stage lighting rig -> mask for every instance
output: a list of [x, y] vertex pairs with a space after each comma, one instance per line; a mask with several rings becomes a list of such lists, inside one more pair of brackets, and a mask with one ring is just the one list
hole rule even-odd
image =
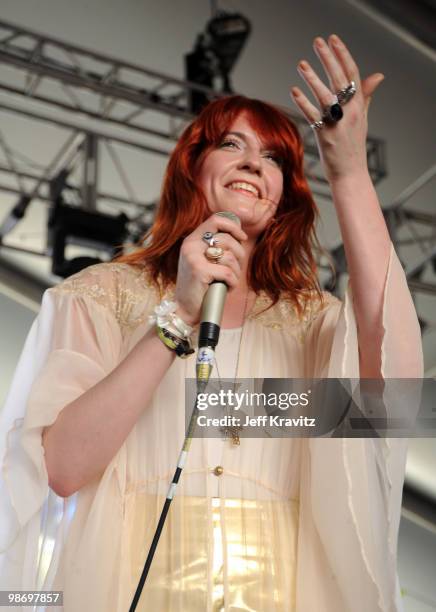
[[65, 278], [77, 272], [90, 265], [100, 263], [104, 260], [97, 257], [83, 256], [67, 259], [65, 255], [66, 246], [70, 244], [83, 246], [107, 253], [110, 259], [119, 254], [127, 233], [126, 226], [128, 218], [123, 212], [115, 216], [110, 216], [65, 204], [60, 195], [51, 211], [48, 222], [48, 231], [52, 254], [52, 274]]
[[0, 225], [0, 243], [1, 245], [4, 236], [10, 232], [25, 215], [27, 209], [32, 199], [32, 196], [27, 194], [22, 194], [19, 198], [17, 202]]
[[91, 265], [103, 262], [99, 257], [83, 256], [67, 259], [65, 255], [65, 251], [68, 244], [83, 246], [107, 253], [110, 259], [119, 253], [127, 234], [128, 217], [123, 213], [113, 216], [105, 215], [95, 211], [90, 211], [83, 207], [73, 206], [66, 203], [63, 193], [67, 188], [67, 181], [70, 170], [64, 167], [50, 182], [50, 194], [53, 206], [49, 210], [47, 226], [47, 245], [52, 257], [52, 274], [65, 278]]
[[[233, 93], [230, 77], [231, 72], [242, 50], [251, 31], [250, 21], [240, 13], [228, 13], [221, 10], [209, 21], [204, 32], [199, 35], [193, 51], [185, 55], [185, 65], [186, 79], [194, 83], [212, 88], [221, 93]], [[190, 96], [190, 110], [196, 115], [209, 101], [208, 94], [198, 91], [191, 91]], [[221, 79], [221, 88], [217, 90], [216, 83], [217, 79]]]

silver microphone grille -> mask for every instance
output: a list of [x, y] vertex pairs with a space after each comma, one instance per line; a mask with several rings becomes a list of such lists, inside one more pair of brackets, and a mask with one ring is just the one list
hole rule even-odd
[[233, 212], [227, 211], [221, 211], [216, 213], [217, 215], [228, 218], [233, 221], [237, 223], [240, 227], [241, 226], [241, 222], [239, 217], [235, 214]]

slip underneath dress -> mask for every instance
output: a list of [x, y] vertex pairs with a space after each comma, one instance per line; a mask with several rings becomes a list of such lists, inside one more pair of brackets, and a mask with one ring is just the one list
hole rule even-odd
[[[207, 498], [195, 494], [195, 478], [191, 475], [189, 488], [178, 489], [172, 503], [137, 610], [143, 612], [154, 609], [164, 612], [208, 610], [212, 611], [291, 612], [295, 611], [299, 503], [298, 498], [299, 458], [296, 452], [297, 439], [266, 441], [270, 450], [264, 454], [265, 460], [277, 463], [277, 470], [283, 469], [283, 444], [292, 459], [289, 466], [289, 477], [292, 481], [292, 498], [281, 499], [275, 490], [264, 483], [245, 481], [226, 473], [226, 479], [218, 475], [212, 478], [212, 494]], [[143, 491], [136, 485], [126, 500], [124, 523], [129, 526], [131, 569], [134, 584], [138, 582], [165, 497]], [[241, 439], [240, 446], [233, 445], [232, 440], [219, 437], [206, 439], [209, 468], [220, 466], [226, 472], [225, 444], [229, 453], [252, 453], [255, 462], [262, 440]], [[221, 330], [220, 341], [216, 353], [220, 377], [234, 379], [241, 328]], [[217, 378], [216, 366], [211, 378]], [[275, 468], [270, 464], [272, 474]]]

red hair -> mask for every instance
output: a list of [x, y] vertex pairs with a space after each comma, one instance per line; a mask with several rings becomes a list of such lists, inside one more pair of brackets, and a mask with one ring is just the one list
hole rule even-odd
[[234, 95], [218, 99], [208, 104], [201, 113], [183, 132], [169, 160], [154, 224], [141, 240], [147, 243], [132, 253], [117, 257], [114, 261], [147, 267], [150, 277], [161, 292], [176, 281], [179, 253], [182, 241], [210, 215], [206, 200], [196, 181], [198, 171], [204, 158], [210, 150], [218, 146], [236, 118], [243, 112], [266, 146], [280, 157], [283, 176], [283, 194], [272, 221], [258, 237], [250, 258], [247, 283], [258, 294], [262, 289], [271, 298], [273, 306], [281, 297], [289, 298], [300, 315], [305, 301], [311, 298], [314, 290], [322, 301], [322, 295], [317, 276], [317, 267], [312, 251], [313, 246], [320, 247], [315, 231], [315, 223], [319, 213], [304, 175], [303, 160], [304, 151], [301, 137], [296, 126], [284, 113], [274, 106], [259, 100]]

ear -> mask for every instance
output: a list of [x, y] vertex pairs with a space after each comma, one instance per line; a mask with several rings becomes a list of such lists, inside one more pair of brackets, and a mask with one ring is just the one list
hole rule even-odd
[[384, 75], [380, 73], [375, 73], [362, 80], [361, 84], [362, 88], [362, 93], [364, 98], [365, 110], [367, 113], [373, 94], [377, 88], [384, 79]]

